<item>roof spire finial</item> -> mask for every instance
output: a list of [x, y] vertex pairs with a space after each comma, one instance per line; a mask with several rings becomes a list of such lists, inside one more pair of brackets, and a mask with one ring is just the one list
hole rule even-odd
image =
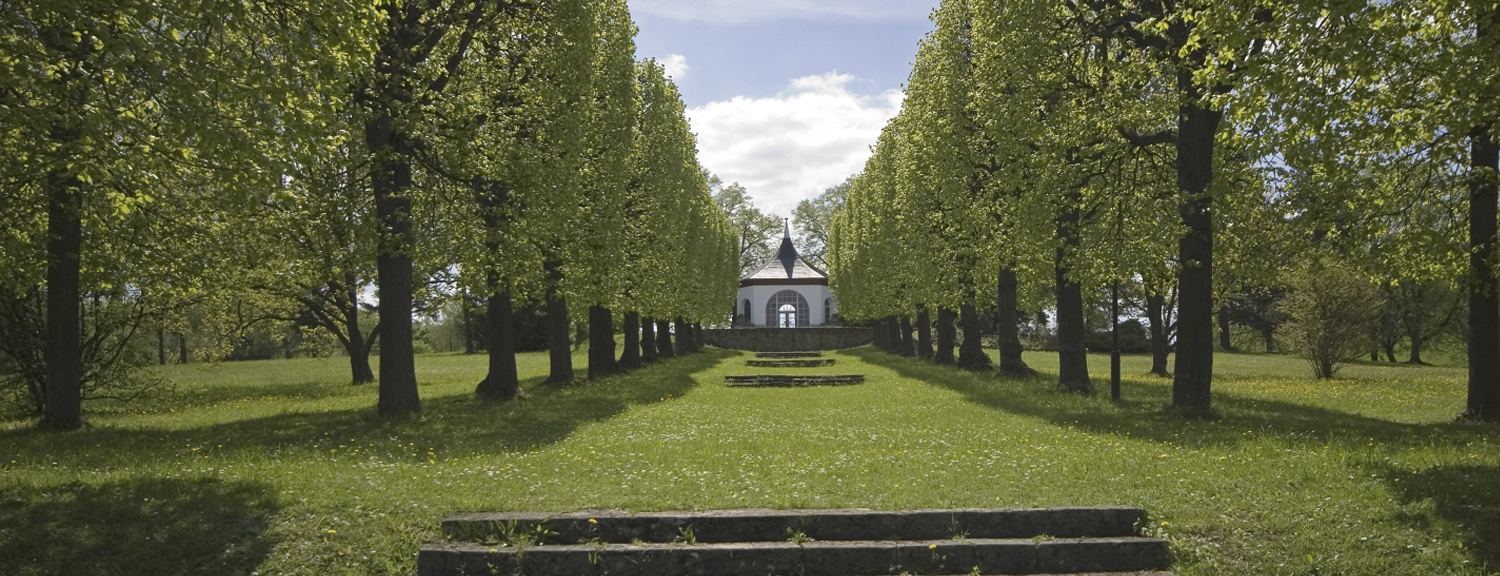
[[784, 232], [784, 238], [790, 238], [789, 222], [789, 218], [784, 218], [785, 231]]

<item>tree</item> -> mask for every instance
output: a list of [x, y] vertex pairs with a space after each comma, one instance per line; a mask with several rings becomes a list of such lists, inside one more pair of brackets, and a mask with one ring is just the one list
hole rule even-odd
[[828, 235], [833, 214], [843, 207], [845, 196], [852, 184], [853, 176], [842, 183], [829, 188], [815, 198], [801, 200], [794, 209], [791, 225], [796, 234], [799, 253], [821, 269], [827, 270]]
[[1286, 329], [1292, 348], [1312, 365], [1315, 376], [1319, 378], [1333, 378], [1342, 365], [1361, 356], [1370, 349], [1376, 323], [1380, 316], [1381, 302], [1378, 288], [1367, 278], [1339, 259], [1327, 256], [1315, 256], [1311, 260], [1289, 274], [1286, 281], [1291, 290], [1284, 302], [1284, 308], [1291, 318]]
[[[6, 254], [28, 276], [45, 277], [47, 327], [45, 427], [66, 430], [82, 425], [82, 299], [91, 289], [93, 258], [119, 223], [152, 202], [193, 209], [200, 214], [239, 208], [276, 189], [290, 159], [303, 152], [290, 145], [300, 135], [314, 133], [327, 105], [320, 94], [341, 89], [337, 67], [329, 64], [360, 55], [369, 11], [311, 3], [252, 4], [233, 2], [111, 2], [79, 1], [11, 6], [0, 18], [0, 50], [8, 59], [0, 74], [0, 123], [9, 161], [4, 193], [23, 230], [7, 236], [30, 247]], [[212, 263], [170, 260], [172, 273], [188, 285], [198, 268]], [[153, 268], [128, 251], [118, 254], [136, 271]], [[203, 86], [215, 86], [213, 98], [204, 98]], [[315, 41], [307, 30], [325, 31]]]
[[741, 277], [749, 274], [771, 257], [776, 246], [771, 241], [782, 230], [784, 222], [773, 215], [764, 213], [754, 206], [745, 188], [737, 183], [721, 185], [717, 176], [709, 176], [709, 184], [716, 189], [713, 196], [714, 201], [737, 229], [739, 237], [739, 249], [738, 260]]

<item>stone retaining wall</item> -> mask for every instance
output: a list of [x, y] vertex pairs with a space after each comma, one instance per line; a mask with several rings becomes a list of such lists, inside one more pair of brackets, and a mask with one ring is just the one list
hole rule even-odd
[[769, 328], [703, 329], [704, 343], [719, 348], [760, 352], [773, 352], [839, 350], [870, 344], [872, 340], [872, 330], [868, 328], [846, 327]]

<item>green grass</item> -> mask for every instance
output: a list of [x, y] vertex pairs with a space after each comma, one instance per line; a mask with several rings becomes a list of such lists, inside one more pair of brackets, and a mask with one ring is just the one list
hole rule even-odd
[[[1339, 381], [1313, 381], [1304, 363], [1284, 357], [1222, 354], [1216, 357], [1216, 420], [1185, 420], [1164, 409], [1171, 383], [1145, 375], [1150, 359], [1126, 357], [1124, 404], [1054, 392], [1048, 376], [1011, 381], [879, 354], [867, 348], [836, 354], [838, 366], [780, 372], [865, 373], [863, 386], [796, 389], [747, 389], [718, 386], [724, 374], [748, 373], [745, 354], [713, 350], [599, 382], [558, 389], [541, 386], [545, 355], [521, 355], [526, 400], [499, 405], [475, 400], [471, 391], [485, 369], [483, 356], [424, 356], [417, 360], [425, 409], [420, 417], [386, 421], [374, 416], [375, 386], [349, 387], [344, 360], [295, 360], [164, 369], [176, 387], [135, 403], [90, 402], [90, 428], [67, 434], [36, 433], [26, 421], [0, 423], [0, 574], [411, 574], [417, 548], [440, 537], [439, 520], [460, 510], [701, 509], [748, 507], [925, 507], [1131, 504], [1150, 510], [1149, 532], [1168, 538], [1183, 574], [1485, 574], [1500, 568], [1500, 425], [1453, 423], [1464, 402], [1464, 371], [1450, 368], [1355, 365]], [[1090, 363], [1097, 387], [1107, 391], [1108, 358], [1094, 355]], [[1027, 353], [1033, 367], [1055, 374], [1054, 356]]]

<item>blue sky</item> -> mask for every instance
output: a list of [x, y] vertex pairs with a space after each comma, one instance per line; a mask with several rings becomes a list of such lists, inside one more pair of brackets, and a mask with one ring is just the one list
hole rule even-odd
[[788, 217], [797, 201], [817, 194], [860, 170], [881, 128], [899, 109], [901, 92], [920, 38], [932, 28], [927, 16], [938, 0], [628, 0], [639, 29], [636, 54], [663, 62], [681, 90], [694, 132], [698, 135], [700, 158], [706, 168], [728, 182], [742, 183], [760, 208]]

